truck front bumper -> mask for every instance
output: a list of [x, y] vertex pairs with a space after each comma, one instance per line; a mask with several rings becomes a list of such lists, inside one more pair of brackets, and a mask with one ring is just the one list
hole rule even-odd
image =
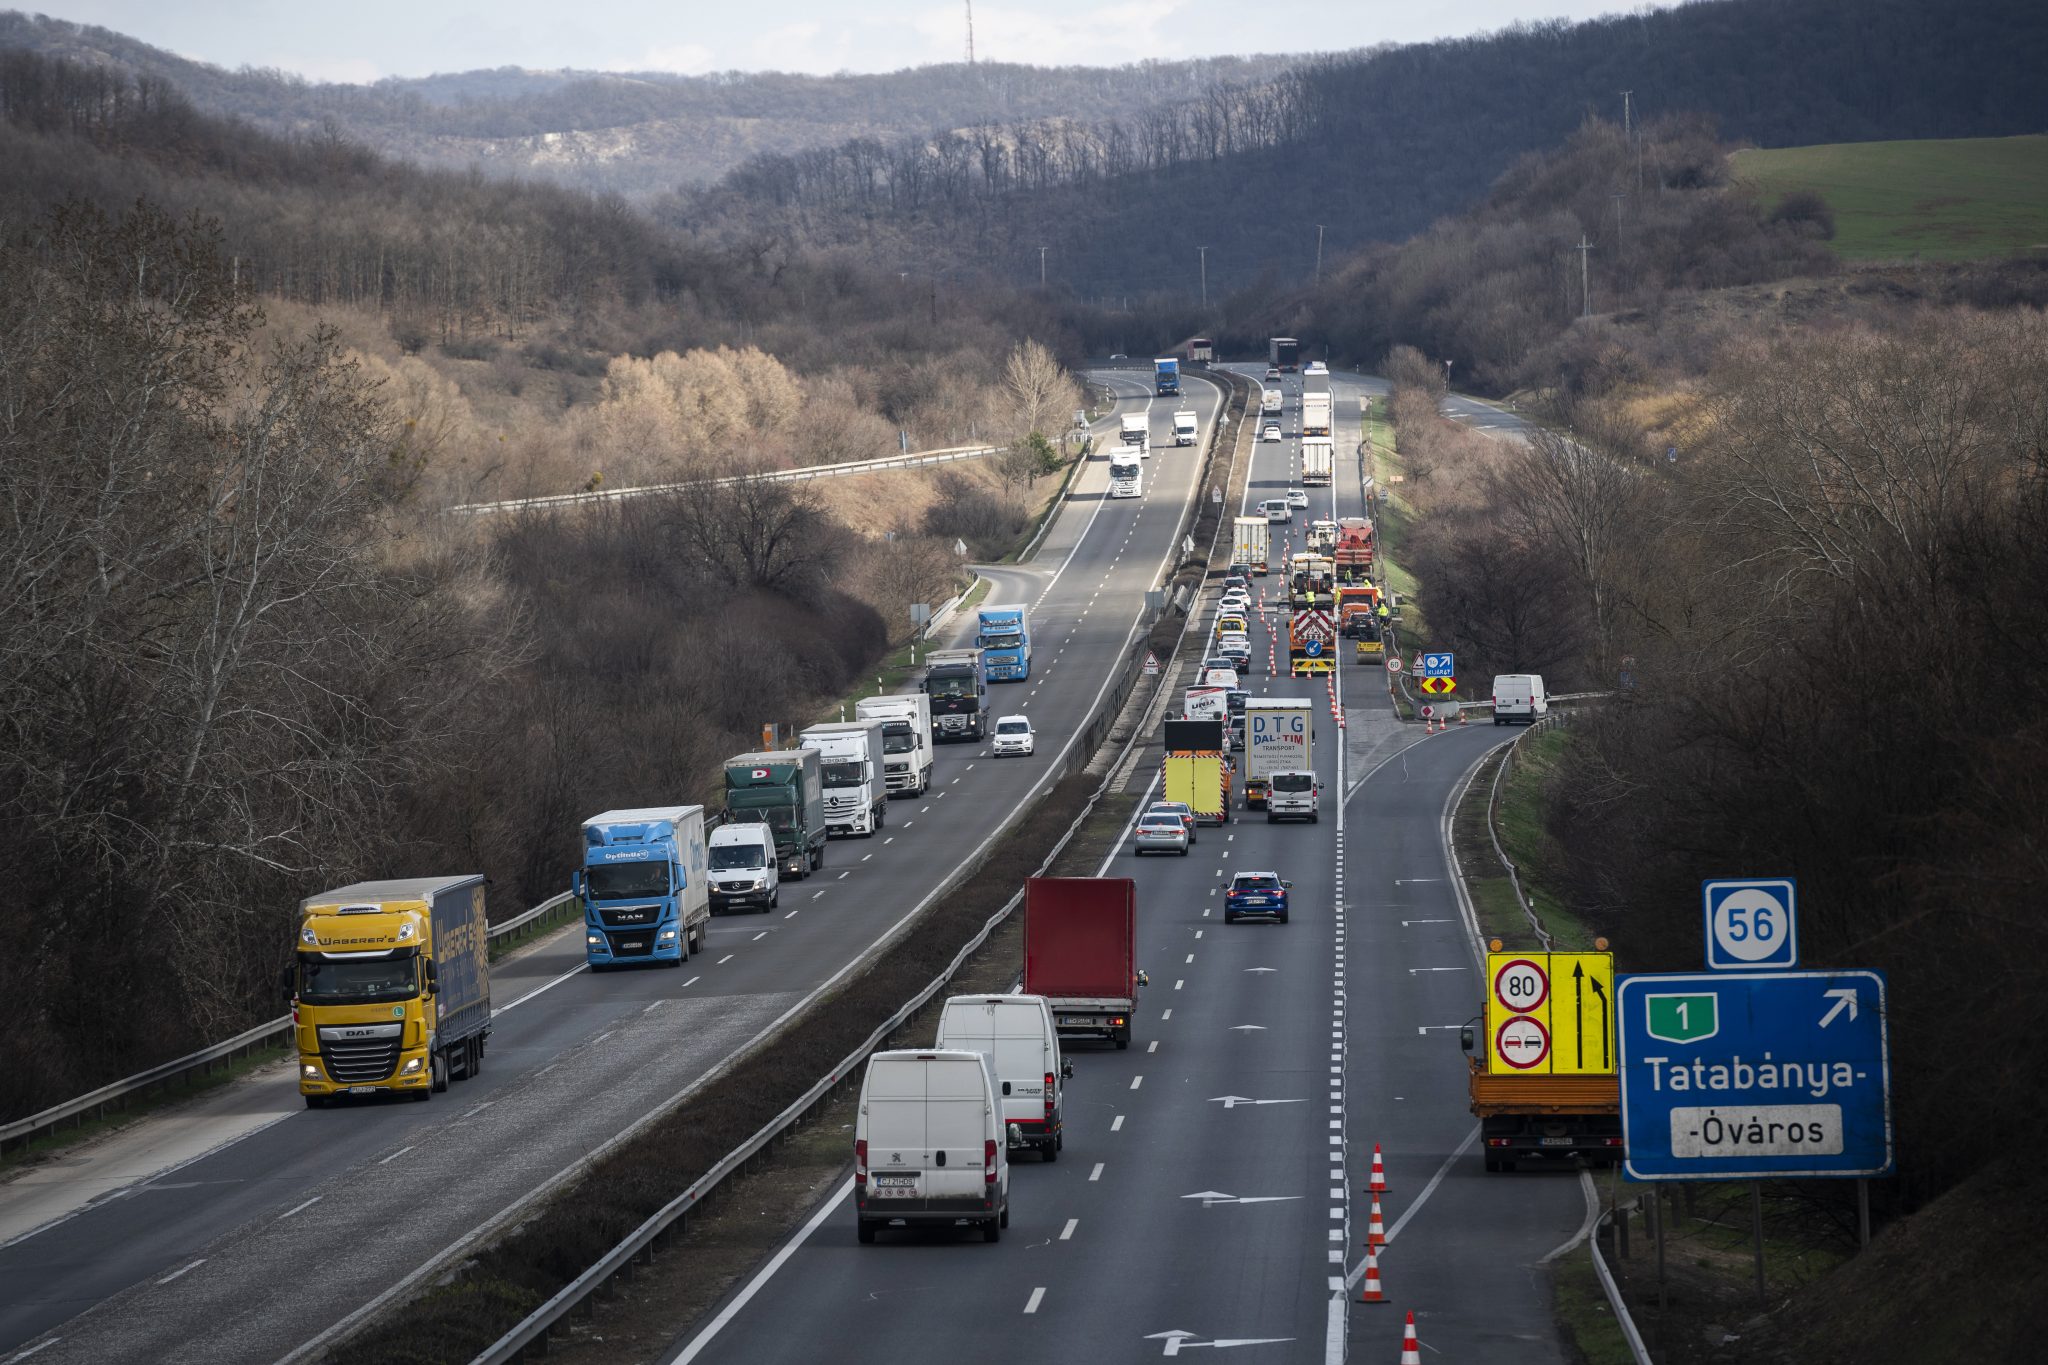
[[606, 929], [586, 924], [586, 957], [589, 964], [595, 966], [625, 965], [654, 961], [680, 961], [683, 956], [683, 937], [680, 929], [672, 925], [636, 927], [628, 929]]
[[335, 1080], [321, 1054], [298, 1053], [299, 1091], [302, 1096], [329, 1097], [346, 1095], [371, 1096], [387, 1093], [411, 1093], [427, 1089], [431, 1084], [431, 1068], [428, 1049], [423, 1046], [404, 1050], [399, 1053], [393, 1073], [381, 1079], [351, 1083]]

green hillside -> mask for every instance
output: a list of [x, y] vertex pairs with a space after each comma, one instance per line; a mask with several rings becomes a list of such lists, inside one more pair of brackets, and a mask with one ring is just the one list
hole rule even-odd
[[1818, 190], [1835, 211], [1837, 233], [1832, 246], [1845, 258], [1962, 260], [2016, 254], [2048, 244], [2048, 135], [1993, 138], [1846, 143], [1737, 152], [1733, 158], [1737, 176], [1758, 186], [1767, 205], [1796, 189]]

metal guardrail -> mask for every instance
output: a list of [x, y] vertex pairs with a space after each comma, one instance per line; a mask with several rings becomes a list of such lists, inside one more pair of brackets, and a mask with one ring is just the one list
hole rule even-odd
[[[594, 1263], [475, 1358], [470, 1365], [504, 1365], [540, 1343], [563, 1320], [634, 1263], [651, 1256], [656, 1244], [723, 1183], [829, 1098], [872, 1052], [947, 985], [965, 962], [1024, 901], [1021, 887], [957, 953], [945, 969], [818, 1082]], [[1103, 778], [1038, 867], [1035, 876], [1046, 873], [1116, 783], [1119, 771], [1135, 746], [1149, 738], [1145, 725], [1134, 725], [1117, 759], [1108, 765]], [[1130, 687], [1113, 688], [1101, 715], [1089, 721], [1089, 728], [1103, 723], [1105, 735], [1130, 695]], [[1125, 664], [1127, 674], [1147, 648], [1141, 635]], [[1092, 748], [1076, 756], [1069, 772], [1086, 767]], [[1185, 638], [1176, 638], [1176, 655]]]
[[687, 480], [655, 485], [634, 486], [457, 505], [444, 509], [449, 514], [477, 515], [523, 509], [549, 510], [564, 506], [621, 500], [631, 497], [668, 493], [695, 486], [729, 486], [755, 480], [771, 482], [802, 481], [985, 458], [1006, 448], [986, 445], [950, 448], [875, 459], [726, 476], [700, 480]]
[[[227, 1040], [161, 1064], [58, 1105], [0, 1127], [0, 1154], [12, 1146], [24, 1145], [66, 1124], [104, 1116], [108, 1110], [123, 1107], [132, 1098], [228, 1064], [239, 1058], [288, 1041], [293, 1027], [292, 1015], [288, 1014], [255, 1026]], [[567, 902], [574, 900], [573, 893], [563, 892], [487, 931], [491, 946], [514, 942], [541, 926]]]

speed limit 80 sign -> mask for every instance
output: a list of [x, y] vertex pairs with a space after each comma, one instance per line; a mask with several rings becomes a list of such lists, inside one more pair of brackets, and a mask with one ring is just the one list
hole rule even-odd
[[1798, 966], [1796, 919], [1796, 888], [1791, 878], [1709, 880], [1703, 883], [1707, 967], [1716, 970], [1792, 969]]

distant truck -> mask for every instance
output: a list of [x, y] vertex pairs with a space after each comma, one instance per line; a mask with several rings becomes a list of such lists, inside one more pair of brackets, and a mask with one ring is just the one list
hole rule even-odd
[[1032, 653], [1027, 606], [1022, 603], [982, 607], [978, 616], [977, 645], [983, 649], [986, 676], [989, 682], [1024, 682], [1030, 677]]
[[1280, 416], [1283, 410], [1284, 394], [1278, 386], [1262, 386], [1260, 409], [1262, 416]]
[[927, 670], [920, 689], [929, 697], [934, 740], [980, 740], [985, 736], [988, 722], [984, 652], [978, 648], [929, 651], [927, 655]]
[[1343, 518], [1338, 523], [1338, 535], [1334, 558], [1335, 570], [1340, 580], [1355, 581], [1370, 575], [1373, 569], [1376, 551], [1375, 527], [1368, 518]]
[[724, 764], [726, 821], [731, 822], [765, 822], [773, 832], [780, 875], [799, 880], [824, 867], [827, 838], [820, 753], [814, 748], [798, 748], [741, 754], [727, 759]]
[[1332, 403], [1330, 381], [1326, 371], [1319, 373], [1313, 367], [1304, 377], [1302, 398], [1303, 414], [1303, 435], [1331, 437]]
[[1198, 823], [1220, 825], [1231, 821], [1229, 775], [1225, 758], [1225, 718], [1168, 720], [1164, 722], [1164, 800], [1185, 803], [1192, 810]]
[[300, 1092], [307, 1108], [323, 1108], [336, 1096], [402, 1094], [424, 1102], [455, 1079], [478, 1075], [491, 1027], [485, 881], [479, 874], [359, 882], [306, 898], [301, 905], [294, 966], [286, 971], [285, 994], [293, 1006]]
[[1178, 396], [1181, 391], [1180, 385], [1179, 362], [1177, 358], [1166, 357], [1155, 359], [1155, 396]]
[[611, 810], [583, 821], [584, 863], [574, 875], [574, 889], [585, 905], [586, 959], [593, 972], [650, 961], [676, 968], [704, 946], [710, 915], [704, 812], [700, 805]]
[[930, 787], [933, 764], [933, 749], [929, 699], [922, 692], [865, 698], [856, 702], [856, 719], [881, 721], [883, 729], [885, 787], [890, 795], [922, 796]]
[[1244, 766], [1245, 805], [1249, 809], [1260, 809], [1266, 806], [1270, 779], [1276, 773], [1292, 771], [1313, 772], [1313, 704], [1305, 699], [1253, 698], [1245, 701], [1246, 751]]
[[1191, 359], [1194, 364], [1207, 365], [1213, 362], [1214, 351], [1213, 342], [1210, 338], [1197, 337], [1190, 341]]
[[1182, 407], [1173, 414], [1173, 429], [1176, 446], [1193, 446], [1198, 438], [1198, 424], [1196, 412]]
[[1512, 1171], [1521, 1157], [1586, 1158], [1593, 1164], [1611, 1164], [1621, 1159], [1625, 1150], [1617, 1074], [1547, 1074], [1519, 1071], [1496, 1058], [1492, 1047], [1481, 1041], [1494, 1038], [1490, 992], [1482, 1010], [1478, 1039], [1469, 1023], [1460, 1030], [1461, 1045], [1467, 1056], [1470, 1111], [1480, 1119], [1482, 1156], [1486, 1172]]
[[1120, 440], [1122, 444], [1135, 447], [1149, 455], [1149, 424], [1148, 417], [1141, 413], [1123, 414], [1120, 419]]
[[1269, 571], [1270, 524], [1265, 516], [1239, 516], [1234, 519], [1231, 566], [1245, 568], [1254, 575], [1265, 576]]
[[1288, 337], [1275, 337], [1269, 339], [1269, 365], [1276, 367], [1284, 374], [1296, 372], [1299, 367], [1299, 343], [1296, 339]]
[[1120, 1051], [1131, 1043], [1139, 988], [1146, 984], [1146, 975], [1137, 967], [1135, 933], [1135, 884], [1130, 878], [1073, 878], [1033, 877], [1027, 880], [1025, 904], [1023, 994], [1045, 996], [1060, 1036], [1109, 1037]]
[[1334, 460], [1334, 443], [1329, 436], [1305, 435], [1301, 441], [1302, 463], [1302, 485], [1307, 486], [1328, 486], [1333, 482]]
[[887, 800], [883, 766], [885, 752], [882, 722], [874, 719], [817, 724], [800, 732], [799, 743], [818, 750], [823, 781], [825, 820], [828, 836], [836, 834], [872, 836], [884, 826]]
[[1109, 474], [1109, 496], [1114, 499], [1141, 497], [1143, 492], [1142, 455], [1136, 448], [1119, 447], [1111, 451]]

